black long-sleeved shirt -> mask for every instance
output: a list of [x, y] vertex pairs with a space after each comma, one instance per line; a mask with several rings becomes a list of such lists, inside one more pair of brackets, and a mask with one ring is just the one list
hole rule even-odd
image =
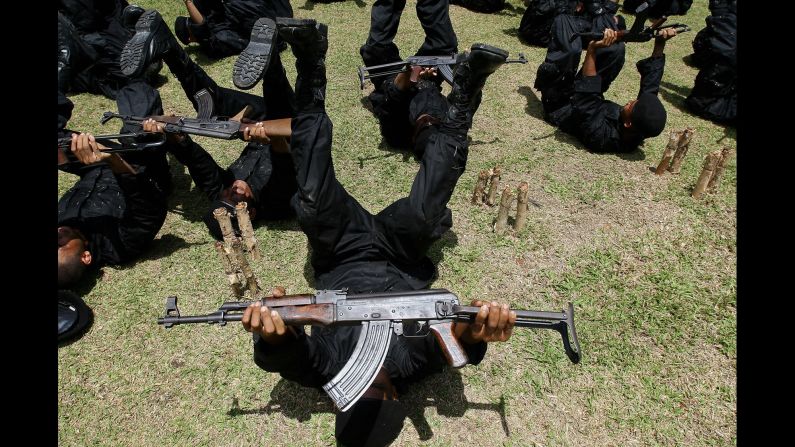
[[207, 151], [187, 136], [182, 144], [173, 145], [170, 150], [177, 160], [188, 168], [191, 177], [198, 187], [211, 201], [219, 199], [221, 191], [232, 184], [236, 180], [243, 180], [247, 182], [254, 196], [254, 205], [258, 210], [255, 219], [277, 219], [284, 218], [293, 214], [289, 201], [297, 189], [295, 173], [290, 155], [273, 152], [269, 144], [249, 143], [238, 158], [226, 169], [221, 168]]
[[[563, 130], [578, 137], [588, 149], [594, 152], [633, 152], [644, 139], [639, 138], [622, 140], [620, 129], [623, 124], [620, 119], [621, 105], [615, 103], [605, 99], [601, 91], [602, 85], [601, 76], [581, 76], [575, 82], [575, 92], [571, 99], [572, 113], [565, 123], [560, 124]], [[639, 61], [636, 65], [641, 77], [640, 87], [638, 96], [644, 93], [658, 94], [665, 63], [665, 55], [657, 57], [650, 57]]]
[[151, 178], [144, 167], [138, 167], [136, 174], [114, 174], [108, 165], [99, 165], [78, 171], [82, 177], [73, 187], [62, 196], [58, 203], [58, 225], [77, 228], [86, 236], [93, 259], [92, 265], [98, 267], [107, 264], [116, 265], [131, 261], [141, 254], [146, 247], [154, 238], [162, 226], [167, 212], [166, 195]]
[[[311, 336], [307, 336], [303, 330], [299, 329], [297, 338], [280, 345], [273, 346], [265, 342], [255, 333], [254, 338], [254, 359], [256, 364], [266, 371], [280, 373], [282, 377], [308, 387], [321, 387], [342, 369], [351, 355], [357, 343], [362, 327], [322, 327], [312, 326]], [[405, 392], [404, 386], [433, 373], [441, 371], [447, 363], [435, 336], [408, 338], [392, 334], [388, 353], [383, 365], [399, 392]], [[469, 358], [469, 363], [477, 366], [483, 358], [487, 349], [486, 343], [482, 342], [474, 345], [462, 344]]]

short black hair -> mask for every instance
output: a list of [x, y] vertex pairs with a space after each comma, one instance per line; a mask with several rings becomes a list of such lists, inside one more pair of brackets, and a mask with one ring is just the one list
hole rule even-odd
[[649, 93], [644, 93], [639, 96], [631, 114], [632, 127], [645, 138], [655, 137], [663, 132], [667, 118], [667, 113], [657, 95]]
[[82, 276], [87, 266], [82, 261], [80, 256], [72, 256], [61, 262], [59, 258], [58, 269], [58, 286], [61, 287], [70, 285], [76, 283]]
[[402, 430], [407, 413], [402, 403], [396, 400], [385, 400], [366, 398], [362, 398], [347, 411], [337, 414], [335, 424], [335, 437], [342, 446], [349, 447], [357, 447], [361, 446], [374, 447], [387, 446], [395, 440]]

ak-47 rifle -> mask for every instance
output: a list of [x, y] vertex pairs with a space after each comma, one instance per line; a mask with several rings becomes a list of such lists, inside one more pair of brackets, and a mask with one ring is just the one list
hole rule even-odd
[[[408, 337], [420, 337], [432, 332], [436, 336], [449, 364], [456, 369], [468, 363], [467, 355], [453, 334], [452, 322], [473, 322], [480, 308], [461, 305], [457, 296], [445, 289], [348, 295], [344, 290], [320, 290], [311, 295], [288, 295], [280, 298], [266, 297], [259, 302], [278, 313], [286, 325], [361, 326], [362, 330], [354, 352], [342, 370], [323, 387], [340, 410], [347, 411], [362, 395], [374, 380], [387, 354], [391, 333]], [[515, 326], [556, 330], [561, 334], [566, 354], [573, 363], [580, 362], [580, 348], [574, 324], [574, 306], [569, 302], [567, 311], [557, 312], [514, 310], [517, 315]], [[167, 297], [165, 316], [156, 321], [167, 328], [180, 324], [203, 323], [224, 325], [231, 321], [241, 321], [244, 310], [255, 301], [226, 302], [214, 313], [197, 316], [181, 316], [177, 304], [177, 296]]]
[[[407, 71], [411, 71], [410, 78], [412, 82], [417, 82], [418, 76], [422, 68], [432, 67], [436, 67], [439, 73], [445, 81], [452, 85], [453, 81], [453, 67], [460, 62], [461, 55], [453, 54], [448, 56], [413, 56], [409, 57], [405, 60], [391, 63], [358, 68], [358, 74], [360, 82], [360, 88], [364, 88], [364, 82], [369, 79], [396, 74]], [[504, 63], [519, 63], [526, 64], [527, 60], [524, 54], [520, 53], [517, 59], [507, 59]]]
[[[197, 105], [197, 117], [193, 118], [177, 116], [165, 116], [161, 115], [144, 117], [118, 114], [111, 112], [105, 112], [101, 120], [102, 125], [114, 118], [120, 119], [127, 125], [141, 125], [144, 120], [151, 119], [163, 124], [166, 133], [183, 133], [187, 134], [227, 140], [238, 139], [243, 139], [243, 134], [246, 128], [253, 127], [256, 122], [245, 118], [252, 108], [248, 105], [234, 117], [225, 117], [213, 116], [214, 104], [212, 97], [206, 89], [202, 89], [194, 95]], [[289, 129], [289, 118], [284, 119], [264, 121], [264, 123], [275, 123], [285, 121], [287, 126], [275, 126], [274, 129], [279, 128]], [[289, 132], [285, 134], [272, 131], [269, 126], [266, 131], [269, 136], [289, 136]]]
[[[151, 132], [133, 132], [129, 133], [108, 135], [99, 135], [95, 136], [95, 141], [105, 146], [102, 152], [119, 153], [143, 150], [160, 146], [166, 141], [166, 134]], [[58, 164], [59, 168], [64, 167], [69, 164], [79, 163], [78, 159], [71, 151], [71, 137], [58, 138]]]
[[[659, 36], [662, 30], [669, 28], [675, 29], [677, 34], [692, 30], [689, 26], [679, 23], [661, 26], [668, 18], [662, 17], [656, 20], [649, 26], [644, 25], [649, 16], [650, 9], [656, 2], [656, 0], [648, 0], [638, 6], [635, 11], [635, 19], [632, 26], [629, 30], [621, 30], [617, 31], [618, 39], [624, 42], [647, 42]], [[603, 31], [594, 32], [576, 33], [570, 38], [571, 43], [578, 38], [583, 38], [587, 41], [594, 40], [600, 40], [605, 36]]]

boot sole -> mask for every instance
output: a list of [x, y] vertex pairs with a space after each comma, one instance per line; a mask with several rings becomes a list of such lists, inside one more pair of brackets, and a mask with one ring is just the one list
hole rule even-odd
[[151, 10], [143, 13], [136, 23], [135, 29], [136, 33], [125, 45], [121, 53], [120, 60], [120, 66], [122, 73], [126, 76], [133, 76], [143, 71], [142, 61], [144, 51], [148, 51], [148, 47], [150, 46], [158, 24], [162, 20], [160, 14], [155, 10]]
[[497, 55], [506, 59], [508, 58], [509, 54], [508, 52], [500, 48], [485, 44], [480, 43], [476, 43], [471, 46], [471, 51], [476, 49], [488, 52]]
[[233, 82], [236, 87], [240, 89], [247, 90], [253, 88], [262, 77], [269, 65], [272, 53], [274, 40], [277, 30], [275, 22], [268, 18], [259, 18], [252, 29], [250, 41], [248, 45], [239, 56], [235, 62], [233, 69]]

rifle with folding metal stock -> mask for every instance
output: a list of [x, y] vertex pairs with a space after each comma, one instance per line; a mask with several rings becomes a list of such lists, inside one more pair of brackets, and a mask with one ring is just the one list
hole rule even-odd
[[[435, 67], [445, 81], [452, 85], [454, 76], [453, 67], [460, 62], [461, 55], [453, 54], [448, 56], [412, 56], [403, 61], [358, 68], [358, 74], [360, 82], [360, 88], [364, 88], [364, 82], [369, 79], [396, 74], [407, 71], [411, 71], [410, 78], [411, 82], [417, 82], [420, 71], [424, 68]], [[520, 53], [517, 59], [507, 59], [504, 63], [519, 63], [526, 64], [527, 60], [524, 54]]]
[[[386, 357], [392, 333], [408, 337], [422, 337], [431, 332], [435, 335], [449, 364], [458, 369], [468, 363], [468, 357], [453, 333], [453, 322], [473, 322], [480, 307], [461, 305], [457, 296], [443, 288], [417, 291], [358, 294], [349, 294], [340, 290], [319, 290], [315, 294], [289, 295], [280, 298], [266, 297], [261, 300], [262, 305], [276, 311], [287, 326], [318, 325], [324, 326], [361, 325], [361, 333], [353, 353], [343, 369], [323, 387], [339, 409], [344, 412], [353, 405], [373, 382]], [[580, 362], [580, 348], [574, 324], [574, 306], [569, 302], [568, 309], [560, 312], [514, 310], [517, 315], [515, 327], [553, 329], [561, 334], [566, 354], [573, 363]], [[224, 325], [232, 321], [241, 321], [245, 309], [255, 301], [226, 302], [214, 313], [196, 316], [182, 316], [177, 306], [177, 297], [167, 297], [165, 315], [156, 322], [168, 328], [179, 324], [204, 323]]]
[[[644, 25], [649, 16], [650, 8], [655, 5], [656, 0], [648, 0], [639, 5], [635, 11], [635, 19], [632, 26], [629, 30], [621, 30], [617, 31], [619, 41], [627, 42], [646, 42], [659, 36], [662, 30], [669, 28], [675, 29], [677, 34], [692, 30], [689, 26], [680, 23], [661, 26], [667, 20], [667, 16], [657, 19], [649, 26]], [[603, 31], [594, 32], [576, 33], [569, 39], [572, 43], [578, 38], [583, 38], [587, 41], [594, 40], [600, 40], [605, 36]]]
[[[104, 146], [102, 152], [115, 153], [120, 153], [144, 150], [161, 146], [166, 140], [165, 134], [150, 132], [132, 132], [130, 133], [108, 135], [98, 135], [94, 137], [96, 142]], [[77, 157], [72, 153], [71, 148], [72, 141], [71, 137], [58, 138], [58, 165], [60, 169], [65, 166], [79, 163]]]
[[[122, 120], [125, 124], [141, 126], [146, 119], [152, 119], [163, 124], [165, 133], [180, 133], [226, 140], [239, 139], [243, 140], [244, 131], [249, 127], [253, 127], [256, 122], [245, 118], [252, 108], [247, 106], [233, 117], [225, 117], [213, 116], [214, 104], [212, 97], [206, 89], [202, 89], [194, 95], [197, 105], [197, 118], [178, 116], [166, 116], [160, 115], [143, 117], [139, 116], [117, 114], [109, 111], [104, 113], [100, 121], [103, 125], [113, 118]], [[286, 129], [290, 129], [288, 117], [284, 119], [264, 121], [264, 123], [274, 123], [282, 121], [287, 121]], [[268, 136], [289, 136], [289, 132], [285, 134], [268, 132]]]

